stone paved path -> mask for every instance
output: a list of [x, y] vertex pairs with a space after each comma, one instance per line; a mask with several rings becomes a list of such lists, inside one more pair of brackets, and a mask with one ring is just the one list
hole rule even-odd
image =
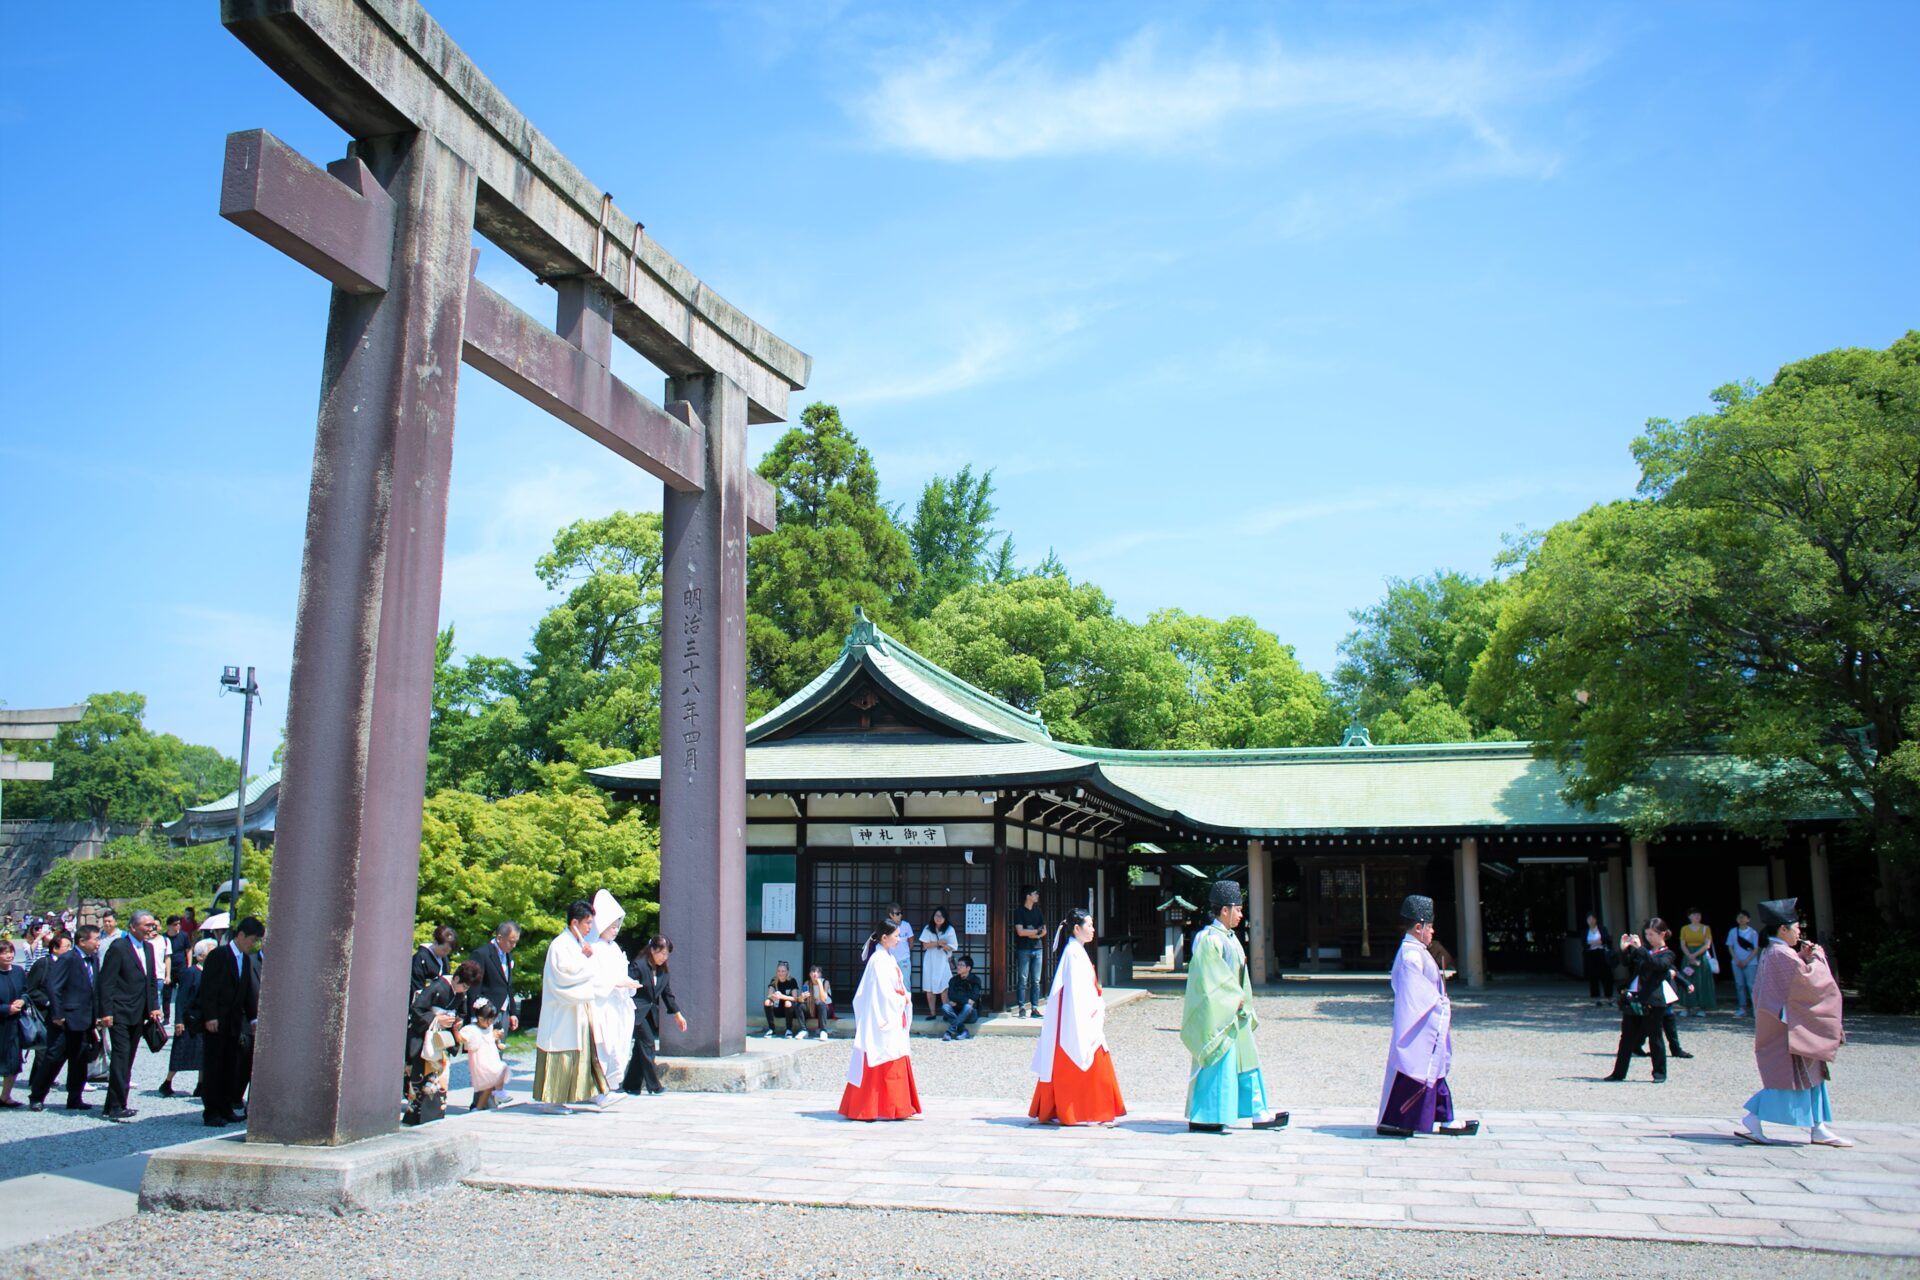
[[1920, 1256], [1920, 1125], [1860, 1124], [1846, 1127], [1859, 1146], [1841, 1151], [1786, 1143], [1760, 1149], [1732, 1138], [1728, 1120], [1545, 1112], [1483, 1113], [1484, 1131], [1473, 1139], [1382, 1140], [1372, 1133], [1373, 1114], [1350, 1107], [1295, 1110], [1292, 1128], [1277, 1134], [1240, 1132], [1224, 1137], [1189, 1134], [1178, 1115], [1135, 1114], [1111, 1130], [1034, 1127], [999, 1100], [939, 1098], [913, 1123], [855, 1125], [835, 1115], [836, 1095], [791, 1091], [747, 1096], [681, 1093], [615, 1100], [601, 1113], [552, 1114], [528, 1105], [456, 1119], [481, 1139], [484, 1165], [472, 1185], [825, 1205], [1492, 1232], [1814, 1247], [1853, 1252]]

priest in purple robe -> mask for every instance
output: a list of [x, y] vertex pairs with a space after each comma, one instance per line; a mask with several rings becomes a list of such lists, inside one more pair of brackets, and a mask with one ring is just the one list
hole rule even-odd
[[1430, 950], [1434, 935], [1434, 902], [1429, 896], [1409, 895], [1400, 907], [1405, 932], [1390, 975], [1394, 999], [1393, 1033], [1383, 1086], [1378, 1133], [1385, 1137], [1408, 1138], [1417, 1133], [1437, 1133], [1464, 1137], [1478, 1132], [1479, 1121], [1455, 1122], [1452, 1098], [1446, 1078], [1451, 1064], [1451, 1010], [1443, 975]]

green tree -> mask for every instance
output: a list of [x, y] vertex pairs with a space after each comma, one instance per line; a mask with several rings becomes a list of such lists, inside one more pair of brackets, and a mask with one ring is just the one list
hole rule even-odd
[[427, 792], [455, 789], [496, 797], [527, 789], [535, 783], [533, 768], [536, 752], [531, 720], [524, 707], [527, 676], [512, 660], [473, 655], [457, 663], [454, 658], [455, 630], [450, 625], [438, 635], [427, 775]]
[[565, 905], [605, 887], [627, 907], [629, 929], [645, 932], [657, 923], [659, 860], [657, 829], [636, 806], [613, 806], [593, 788], [579, 783], [578, 771], [565, 766], [548, 771], [545, 788], [493, 802], [463, 791], [443, 791], [427, 798], [423, 818], [417, 935], [422, 942], [435, 924], [453, 925], [464, 946], [478, 945], [502, 919], [516, 919], [528, 933], [517, 968], [523, 990], [537, 989], [546, 945], [564, 926]]
[[658, 750], [662, 553], [661, 517], [656, 513], [622, 513], [576, 522], [557, 533], [553, 549], [536, 563], [536, 573], [551, 590], [567, 589], [566, 599], [549, 610], [536, 627], [527, 684], [539, 760], [569, 760], [591, 767], [652, 754]]
[[1075, 584], [1063, 575], [968, 587], [939, 604], [922, 629], [920, 647], [926, 656], [978, 687], [1018, 707], [1040, 714], [1055, 737], [1067, 742], [1140, 749], [1161, 747], [1188, 708], [1187, 673], [1180, 660], [1151, 634], [1116, 614], [1109, 598], [1093, 584]]
[[9, 785], [6, 798], [8, 816], [90, 821], [97, 828], [115, 822], [169, 821], [179, 817], [184, 808], [214, 799], [237, 786], [238, 765], [211, 748], [189, 745], [172, 734], [153, 734], [144, 724], [146, 697], [132, 691], [92, 694], [80, 721], [60, 727], [55, 740], [24, 756], [53, 761], [54, 775], [52, 782]]
[[[1333, 675], [1336, 694], [1347, 715], [1369, 726], [1376, 742], [1453, 741], [1513, 737], [1507, 726], [1477, 720], [1466, 704], [1473, 668], [1493, 633], [1507, 585], [1503, 579], [1485, 580], [1450, 571], [1439, 571], [1418, 579], [1390, 579], [1382, 601], [1350, 614], [1357, 627], [1340, 643], [1342, 658]], [[1501, 709], [1525, 724], [1528, 707], [1517, 696]], [[1402, 737], [1418, 723], [1423, 731], [1449, 735], [1424, 739]], [[1452, 714], [1437, 714], [1442, 703]]]
[[841, 648], [858, 604], [880, 625], [903, 636], [918, 575], [908, 539], [878, 496], [878, 477], [869, 452], [859, 445], [832, 405], [816, 403], [805, 408], [799, 425], [787, 431], [758, 467], [776, 489], [778, 528], [750, 543], [747, 618], [749, 707], [761, 711], [802, 687], [828, 665]]
[[1328, 742], [1336, 730], [1336, 714], [1321, 678], [1301, 667], [1291, 648], [1242, 615], [1219, 621], [1170, 609], [1151, 614], [1146, 629], [1149, 642], [1166, 648], [1184, 667], [1187, 701], [1163, 747], [1232, 749], [1312, 745]]
[[969, 464], [951, 478], [935, 475], [925, 486], [906, 532], [920, 579], [909, 606], [915, 617], [925, 618], [941, 600], [963, 588], [981, 582], [1010, 580], [1014, 576], [1012, 539], [991, 527], [997, 510], [992, 500], [994, 489], [991, 470], [975, 476]]
[[[1471, 700], [1481, 716], [1499, 716], [1517, 692], [1542, 708], [1541, 739], [1569, 776], [1569, 794], [1582, 800], [1630, 792], [1640, 798], [1648, 827], [1715, 805], [1759, 823], [1814, 805], [1851, 812], [1870, 833], [1891, 879], [1890, 857], [1910, 850], [1920, 629], [1913, 622], [1920, 577], [1920, 333], [1909, 332], [1886, 351], [1838, 350], [1784, 367], [1770, 385], [1721, 387], [1714, 411], [1678, 423], [1655, 419], [1633, 448], [1642, 471], [1641, 498], [1599, 506], [1549, 531], [1529, 556], [1472, 679]], [[1662, 780], [1659, 756], [1707, 744], [1726, 748], [1768, 781], [1756, 791], [1700, 784], [1682, 793]]]

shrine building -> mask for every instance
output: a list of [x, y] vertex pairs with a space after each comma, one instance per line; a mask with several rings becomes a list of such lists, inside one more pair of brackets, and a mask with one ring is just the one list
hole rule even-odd
[[[1558, 770], [1524, 742], [1374, 746], [1357, 730], [1340, 746], [1243, 750], [1124, 751], [1055, 741], [1042, 720], [969, 685], [860, 618], [834, 664], [746, 730], [748, 987], [750, 1017], [776, 961], [821, 965], [843, 1003], [853, 997], [865, 937], [894, 901], [917, 934], [934, 907], [945, 907], [999, 1009], [1009, 1001], [1011, 912], [1024, 885], [1037, 887], [1050, 930], [1067, 906], [1088, 906], [1100, 931], [1103, 981], [1126, 984], [1133, 964], [1162, 958], [1216, 873], [1239, 878], [1247, 889], [1250, 968], [1257, 983], [1291, 972], [1385, 970], [1398, 944], [1398, 903], [1413, 891], [1435, 898], [1442, 936], [1470, 987], [1494, 973], [1579, 973], [1579, 934], [1592, 910], [1615, 932], [1658, 911], [1677, 926], [1697, 906], [1718, 936], [1763, 897], [1805, 896], [1820, 936], [1831, 936], [1834, 912], [1827, 842], [1841, 815], [1812, 816], [1772, 844], [1715, 823], [1670, 829], [1655, 843], [1630, 837], [1618, 808], [1569, 805]], [[623, 798], [657, 800], [662, 760], [656, 757], [590, 771], [595, 784]], [[1677, 759], [1674, 768], [1737, 778], [1742, 766], [1726, 756]]]

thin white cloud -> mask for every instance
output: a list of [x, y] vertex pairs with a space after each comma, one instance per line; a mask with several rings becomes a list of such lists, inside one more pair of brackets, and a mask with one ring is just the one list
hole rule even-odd
[[920, 368], [904, 367], [893, 361], [868, 357], [854, 362], [853, 367], [888, 370], [872, 382], [855, 384], [839, 392], [842, 402], [854, 405], [907, 401], [940, 396], [1032, 371], [1055, 361], [1063, 347], [1087, 322], [1087, 309], [1065, 308], [1031, 321], [997, 319], [975, 322], [959, 329], [953, 346], [945, 355]]
[[1328, 53], [1297, 50], [1269, 35], [1182, 49], [1158, 29], [1148, 26], [1089, 68], [1063, 68], [1040, 46], [998, 53], [987, 39], [952, 40], [917, 58], [895, 59], [852, 108], [881, 146], [951, 161], [1000, 160], [1132, 150], [1166, 151], [1206, 140], [1235, 121], [1258, 119], [1273, 136], [1301, 141], [1362, 131], [1449, 130], [1508, 168], [1550, 168], [1552, 159], [1531, 155], [1499, 121], [1503, 110], [1547, 85], [1576, 76], [1592, 63], [1590, 55], [1544, 60], [1490, 37], [1480, 37], [1450, 51], [1421, 47]]

